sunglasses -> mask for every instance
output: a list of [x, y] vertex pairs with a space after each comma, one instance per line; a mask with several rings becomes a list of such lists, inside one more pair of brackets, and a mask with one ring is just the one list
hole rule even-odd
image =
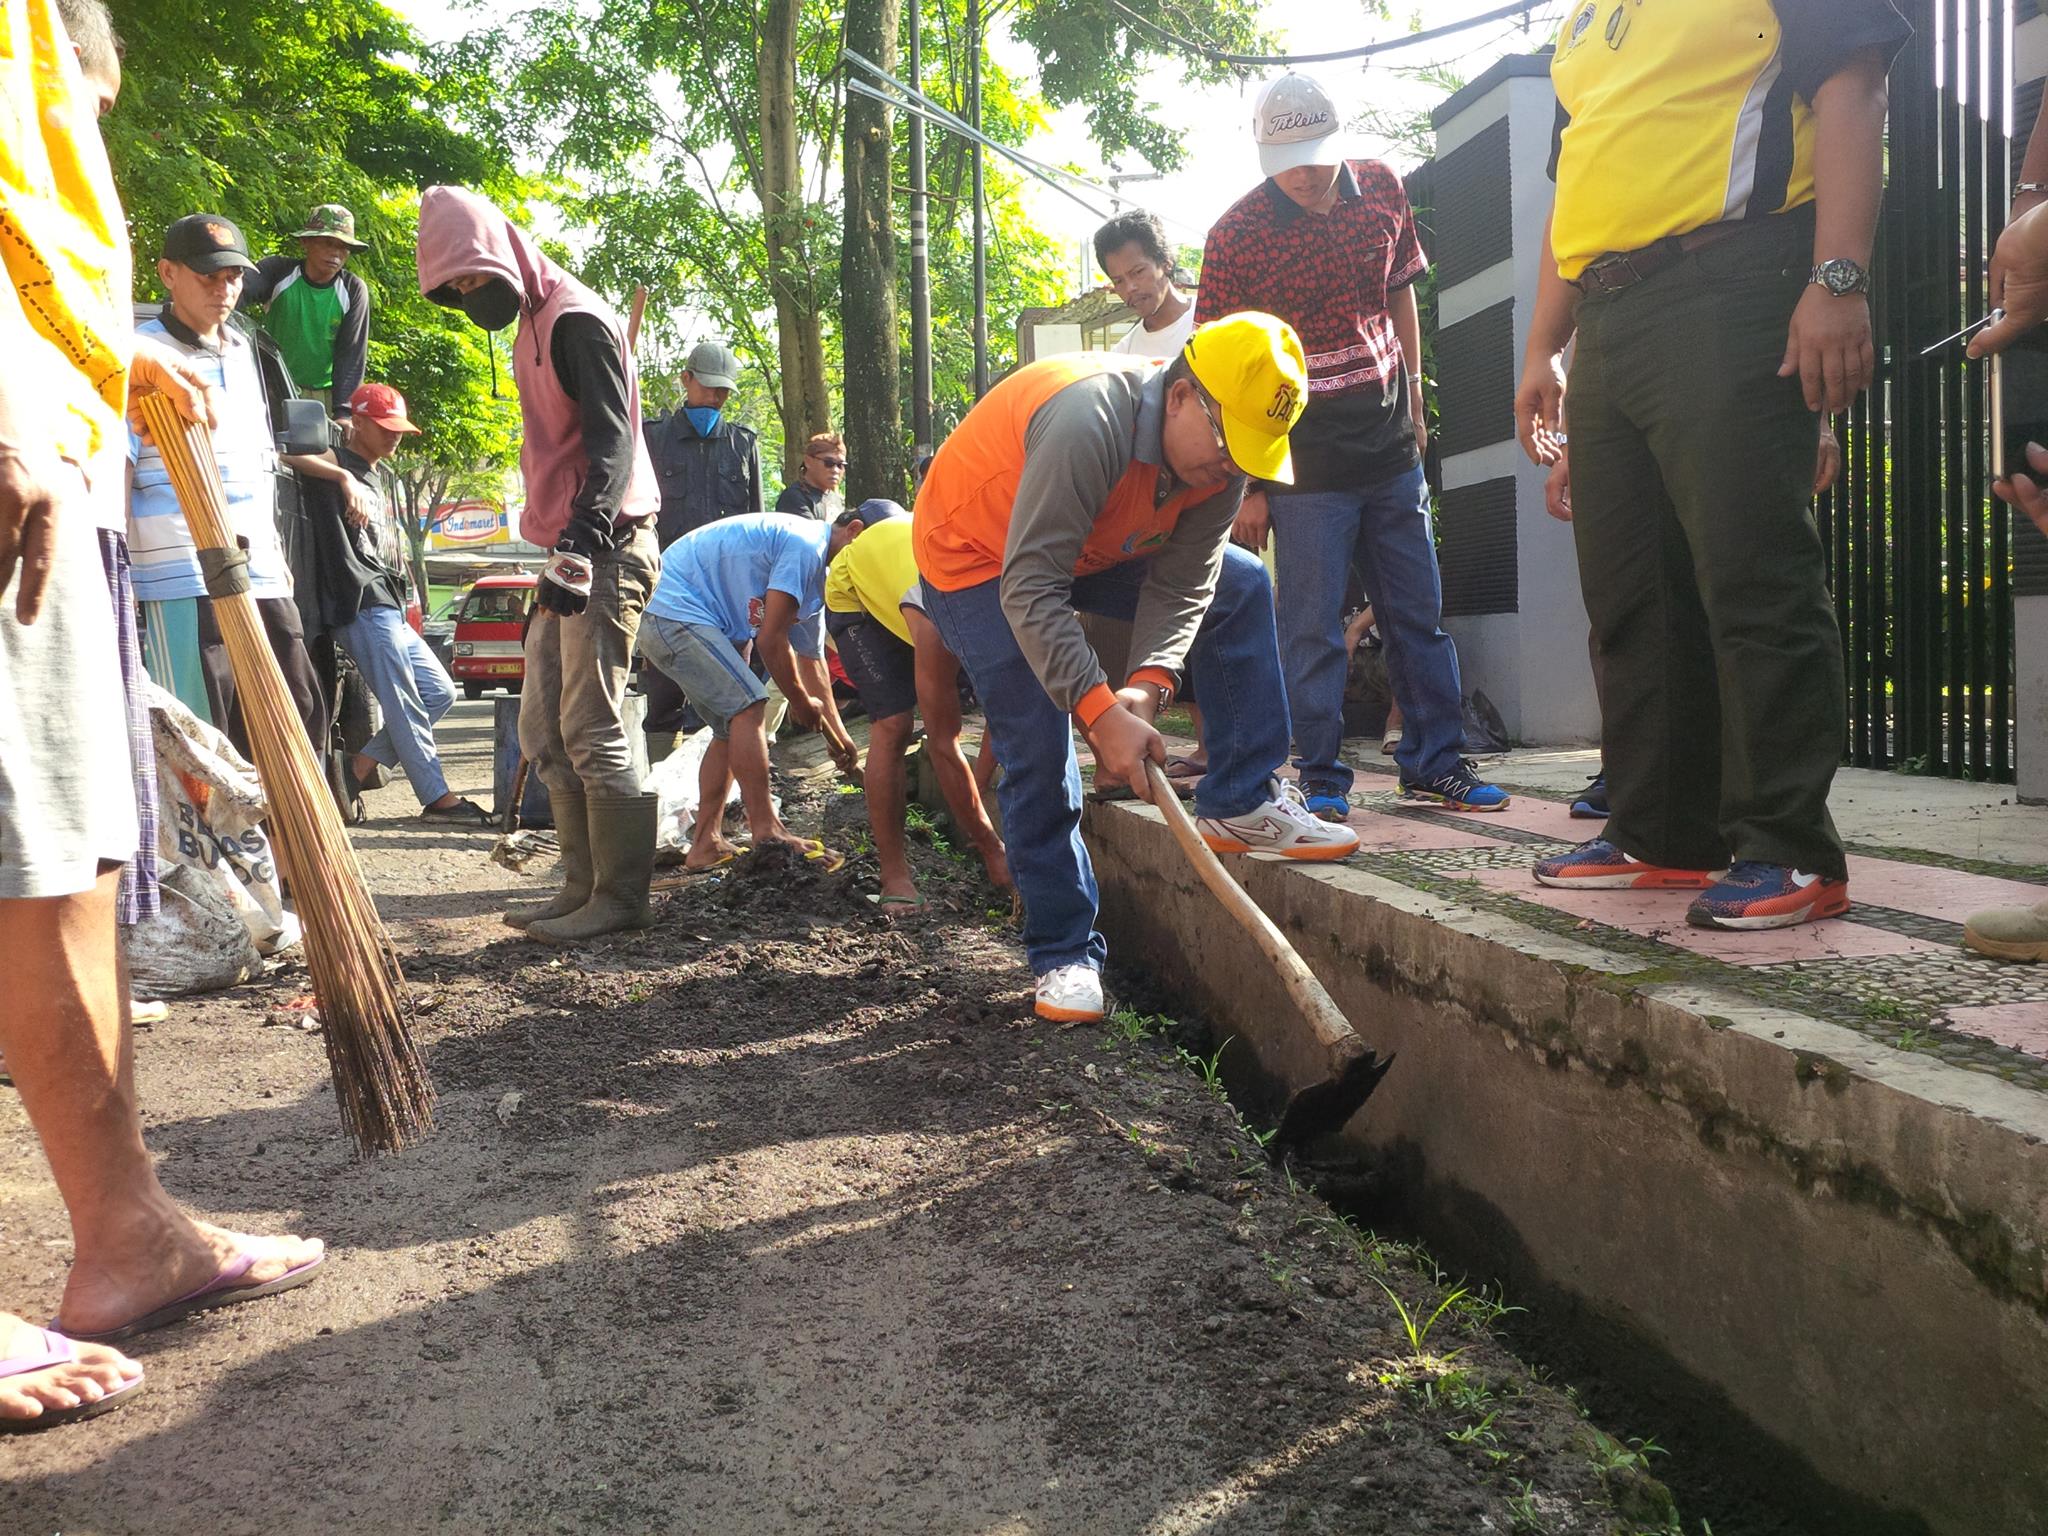
[[847, 460], [843, 458], [826, 457], [821, 455], [811, 455], [819, 462], [828, 467], [839, 469], [844, 469], [847, 465]]

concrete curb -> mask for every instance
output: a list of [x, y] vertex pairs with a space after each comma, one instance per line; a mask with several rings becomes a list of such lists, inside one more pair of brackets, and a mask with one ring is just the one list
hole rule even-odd
[[[1646, 962], [1552, 935], [1350, 867], [1313, 867], [1264, 857], [1231, 859], [1232, 871], [1296, 946], [1371, 1046], [1400, 1058], [1346, 1135], [1379, 1166], [1435, 1245], [1507, 1281], [1511, 1296], [1567, 1303], [1753, 1425], [1886, 1528], [1981, 1534], [2048, 1532], [2048, 1097], [1820, 1021], [1661, 974]], [[1103, 925], [1121, 959], [1141, 961], [1244, 1043], [1223, 1058], [1234, 1090], [1265, 1103], [1293, 1066], [1260, 1033], [1290, 1006], [1277, 981], [1195, 878], [1150, 807], [1091, 804], [1084, 820], [1103, 890]]]

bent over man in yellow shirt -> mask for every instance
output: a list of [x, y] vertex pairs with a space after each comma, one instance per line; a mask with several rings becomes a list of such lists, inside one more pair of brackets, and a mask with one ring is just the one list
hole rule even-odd
[[[865, 531], [831, 562], [824, 593], [827, 630], [872, 722], [864, 777], [867, 807], [881, 871], [881, 905], [885, 911], [913, 911], [921, 904], [905, 855], [905, 755], [916, 716], [924, 718], [926, 749], [957, 827], [982, 857], [992, 883], [1007, 891], [1012, 885], [1004, 845], [989, 820], [979, 791], [982, 786], [961, 751], [960, 664], [925, 613], [909, 518], [896, 503], [874, 498], [858, 508]], [[990, 761], [984, 740], [982, 761]]]

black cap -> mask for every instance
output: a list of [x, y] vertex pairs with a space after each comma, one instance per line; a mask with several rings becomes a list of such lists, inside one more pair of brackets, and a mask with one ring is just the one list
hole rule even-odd
[[173, 222], [165, 233], [161, 252], [162, 258], [176, 262], [199, 274], [210, 274], [231, 266], [255, 271], [255, 263], [250, 259], [245, 239], [236, 225], [222, 215], [200, 213], [186, 216]]

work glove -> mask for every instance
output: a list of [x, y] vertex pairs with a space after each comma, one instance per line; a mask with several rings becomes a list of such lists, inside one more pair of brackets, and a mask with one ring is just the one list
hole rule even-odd
[[592, 568], [589, 560], [571, 548], [570, 541], [566, 534], [544, 566], [536, 588], [535, 601], [538, 606], [565, 617], [580, 615], [587, 609], [592, 587]]

